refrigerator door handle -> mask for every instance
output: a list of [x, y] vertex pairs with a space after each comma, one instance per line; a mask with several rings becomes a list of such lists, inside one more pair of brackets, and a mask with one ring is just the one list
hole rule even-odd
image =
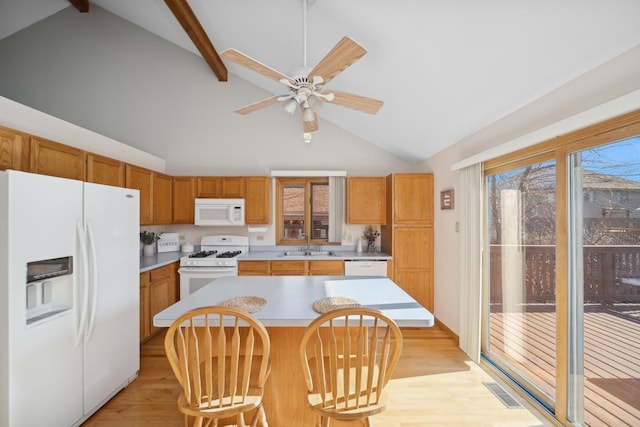
[[90, 314], [87, 327], [85, 333], [85, 341], [89, 341], [94, 331], [98, 299], [98, 266], [95, 241], [95, 235], [92, 227], [91, 222], [87, 221], [87, 232], [89, 253], [91, 265], [91, 277], [89, 282], [89, 286], [91, 290], [91, 305]]
[[[76, 220], [76, 234], [79, 247], [80, 268], [80, 272], [75, 274], [74, 285], [74, 304], [76, 304], [75, 317], [76, 322], [75, 339], [76, 346], [81, 344], [85, 328], [89, 298], [87, 286], [88, 282], [88, 270], [89, 264], [88, 254], [86, 246], [86, 235], [82, 220]], [[82, 282], [79, 285], [78, 281]]]

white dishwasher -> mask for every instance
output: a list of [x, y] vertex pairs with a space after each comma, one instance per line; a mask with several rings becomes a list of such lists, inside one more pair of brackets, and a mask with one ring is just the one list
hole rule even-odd
[[344, 264], [345, 270], [345, 276], [380, 276], [387, 277], [387, 260], [345, 260]]

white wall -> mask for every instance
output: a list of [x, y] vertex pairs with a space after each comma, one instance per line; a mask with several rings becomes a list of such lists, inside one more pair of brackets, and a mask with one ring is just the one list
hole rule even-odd
[[[435, 213], [434, 217], [435, 237], [434, 252], [435, 316], [455, 332], [459, 333], [460, 268], [459, 263], [460, 252], [459, 233], [464, 233], [465, 225], [460, 223], [460, 231], [456, 232], [454, 224], [460, 220], [457, 208], [452, 211], [440, 210], [439, 197], [441, 191], [452, 187], [457, 192], [459, 185], [459, 172], [452, 169], [452, 165], [459, 166], [475, 163], [524, 148], [640, 108], [640, 47], [633, 49], [550, 94], [495, 123], [477, 134], [473, 135], [441, 152], [419, 165], [420, 170], [434, 172], [434, 187]], [[460, 201], [456, 195], [456, 205]]]
[[[172, 44], [96, 6], [88, 13], [82, 14], [70, 6], [57, 13], [0, 41], [0, 95], [154, 155], [166, 160], [166, 172], [173, 175], [266, 175], [273, 169], [346, 169], [350, 175], [385, 175], [392, 172], [414, 172], [416, 166], [320, 118], [320, 131], [314, 133], [310, 145], [302, 142], [302, 127], [299, 115], [289, 116], [276, 105], [245, 116], [235, 114], [232, 110], [272, 95], [231, 74], [228, 82], [220, 82], [202, 58]], [[343, 108], [328, 105], [324, 108]]]

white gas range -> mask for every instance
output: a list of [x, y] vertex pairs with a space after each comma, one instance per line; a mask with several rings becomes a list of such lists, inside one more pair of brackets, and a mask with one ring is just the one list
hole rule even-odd
[[226, 276], [238, 276], [238, 263], [237, 258], [249, 250], [249, 238], [245, 236], [223, 235], [202, 236], [199, 252], [193, 253], [180, 259], [180, 300], [216, 279]]

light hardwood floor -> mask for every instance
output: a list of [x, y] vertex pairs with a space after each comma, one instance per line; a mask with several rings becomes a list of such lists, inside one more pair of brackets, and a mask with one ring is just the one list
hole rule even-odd
[[[553, 425], [530, 409], [508, 409], [481, 383], [494, 380], [491, 376], [467, 358], [454, 341], [442, 330], [437, 327], [426, 329], [403, 329], [404, 347], [399, 364], [388, 387], [391, 392], [392, 399], [386, 411], [372, 418], [372, 427], [486, 426], [505, 427], [535, 427]], [[164, 354], [162, 332], [141, 347], [141, 370], [137, 379], [86, 422], [83, 426], [104, 427], [125, 426], [164, 427], [183, 426], [183, 420], [176, 407], [179, 389]]]

